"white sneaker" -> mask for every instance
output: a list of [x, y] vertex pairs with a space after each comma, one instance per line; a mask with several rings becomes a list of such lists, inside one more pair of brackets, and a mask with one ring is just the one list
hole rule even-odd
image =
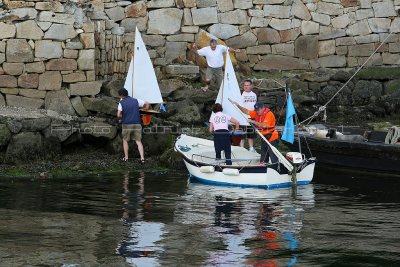
[[249, 150], [251, 152], [255, 152], [257, 151], [253, 148], [255, 147], [250, 147]]

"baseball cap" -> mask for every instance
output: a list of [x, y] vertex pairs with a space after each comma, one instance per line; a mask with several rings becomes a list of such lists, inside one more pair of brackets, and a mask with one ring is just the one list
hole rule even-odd
[[261, 108], [265, 107], [265, 104], [264, 103], [259, 101], [260, 102], [256, 102], [256, 104], [254, 106], [254, 110], [259, 110]]

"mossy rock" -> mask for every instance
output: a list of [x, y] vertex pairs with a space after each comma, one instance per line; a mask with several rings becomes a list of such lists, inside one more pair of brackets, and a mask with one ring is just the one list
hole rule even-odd
[[5, 124], [0, 124], [0, 146], [4, 146], [8, 145], [11, 136], [11, 132], [10, 131]]
[[356, 76], [354, 76], [358, 79], [369, 80], [391, 80], [400, 77], [400, 68], [390, 68], [376, 67], [372, 67], [370, 68], [364, 69], [358, 72]]
[[390, 82], [385, 83], [385, 94], [396, 95], [400, 95], [400, 79], [395, 79], [397, 80], [388, 81]]

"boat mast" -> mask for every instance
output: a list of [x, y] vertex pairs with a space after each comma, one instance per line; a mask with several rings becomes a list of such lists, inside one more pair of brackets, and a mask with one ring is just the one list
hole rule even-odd
[[134, 42], [134, 46], [132, 58], [132, 77], [131, 90], [131, 94], [133, 98], [134, 95], [134, 73], [135, 69], [134, 58], [136, 54], [136, 38], [137, 32], [138, 30], [136, 26], [135, 35]]

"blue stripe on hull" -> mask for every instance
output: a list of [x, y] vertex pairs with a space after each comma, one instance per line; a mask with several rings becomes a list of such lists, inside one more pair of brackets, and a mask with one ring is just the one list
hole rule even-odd
[[[242, 184], [238, 184], [226, 182], [218, 182], [205, 179], [197, 177], [197, 176], [190, 175], [190, 178], [194, 179], [202, 183], [222, 186], [226, 186], [245, 187], [250, 187], [261, 188], [270, 189], [277, 188], [292, 187], [292, 182], [267, 185], [256, 185]], [[310, 181], [299, 181], [298, 180], [297, 185], [306, 185], [310, 183]]]

